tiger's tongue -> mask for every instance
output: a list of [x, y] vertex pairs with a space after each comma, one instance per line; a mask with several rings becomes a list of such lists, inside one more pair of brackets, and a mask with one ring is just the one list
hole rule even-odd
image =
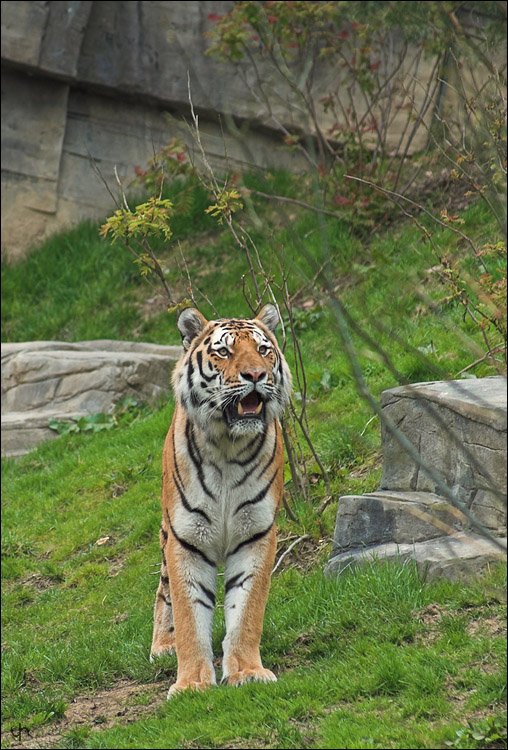
[[257, 393], [253, 391], [247, 396], [239, 402], [238, 406], [238, 410], [239, 414], [258, 414], [261, 410], [262, 404], [259, 397]]

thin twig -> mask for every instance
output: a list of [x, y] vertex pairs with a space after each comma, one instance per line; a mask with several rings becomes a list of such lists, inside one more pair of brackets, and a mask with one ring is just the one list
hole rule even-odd
[[345, 218], [339, 213], [316, 207], [299, 200], [283, 196], [268, 194], [253, 189], [243, 188], [242, 189], [252, 194], [268, 199], [295, 204], [319, 214], [327, 215], [339, 219]]
[[457, 377], [477, 365], [486, 360], [491, 359], [497, 362], [502, 362], [496, 359], [491, 355], [504, 349], [504, 344], [500, 344], [490, 349], [490, 351], [485, 354], [480, 358], [476, 360], [459, 371], [454, 377]]
[[271, 575], [275, 575], [274, 574], [281, 564], [283, 560], [292, 550], [295, 546], [305, 539], [309, 538], [309, 534], [304, 534], [297, 539], [282, 553], [272, 571]]
[[[485, 271], [488, 273], [488, 269], [482, 258], [478, 255], [477, 250], [471, 238], [451, 225], [440, 220], [420, 204], [403, 195], [393, 191], [389, 190], [367, 180], [350, 175], [345, 175], [345, 178], [369, 185], [371, 187], [391, 197], [392, 199], [397, 198], [406, 202], [420, 210], [441, 226], [457, 234], [466, 241], [473, 251], [475, 256], [483, 266]], [[406, 214], [414, 220], [414, 216], [408, 213]], [[395, 204], [398, 205], [397, 201], [393, 200]]]

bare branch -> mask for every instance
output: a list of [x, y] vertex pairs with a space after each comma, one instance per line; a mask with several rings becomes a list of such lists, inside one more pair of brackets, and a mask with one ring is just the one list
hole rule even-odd
[[282, 553], [274, 567], [272, 571], [271, 575], [274, 575], [276, 571], [280, 566], [285, 557], [289, 554], [296, 545], [305, 540], [309, 538], [309, 534], [304, 534], [297, 539]]

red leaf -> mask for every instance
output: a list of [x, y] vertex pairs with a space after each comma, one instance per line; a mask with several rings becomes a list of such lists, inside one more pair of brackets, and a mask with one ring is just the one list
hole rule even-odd
[[347, 39], [349, 36], [349, 31], [345, 29], [341, 31], [337, 33], [336, 32], [336, 37], [340, 39]]
[[344, 196], [340, 195], [335, 195], [334, 197], [334, 201], [337, 205], [342, 206], [350, 205], [354, 202], [353, 201]]
[[267, 18], [269, 24], [274, 24], [279, 20], [278, 17], [271, 15], [270, 14]]
[[208, 20], [214, 22], [221, 21], [223, 16], [222, 16], [215, 13], [210, 13], [208, 16]]

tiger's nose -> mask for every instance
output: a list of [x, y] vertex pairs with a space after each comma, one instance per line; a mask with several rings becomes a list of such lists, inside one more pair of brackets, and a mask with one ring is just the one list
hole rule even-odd
[[242, 377], [247, 380], [254, 383], [258, 382], [258, 380], [262, 379], [267, 373], [263, 370], [249, 370], [241, 372]]

